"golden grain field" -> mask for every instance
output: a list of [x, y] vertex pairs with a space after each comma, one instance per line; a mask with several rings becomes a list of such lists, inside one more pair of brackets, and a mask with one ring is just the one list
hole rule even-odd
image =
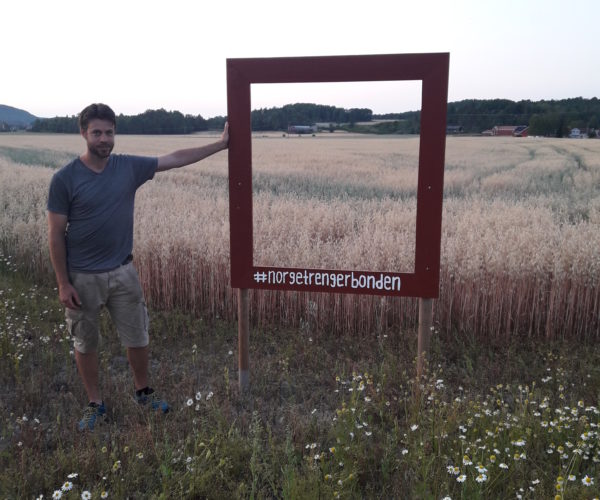
[[[446, 149], [445, 190], [442, 237], [440, 298], [434, 302], [434, 322], [443, 332], [463, 331], [477, 337], [506, 337], [516, 335], [553, 338], [597, 337], [600, 333], [600, 140], [448, 137]], [[284, 266], [409, 272], [413, 270], [417, 166], [419, 138], [319, 133], [316, 137], [285, 137], [275, 133], [258, 135], [253, 139], [254, 227], [255, 264]], [[212, 318], [235, 319], [237, 298], [229, 285], [229, 250], [227, 154], [222, 152], [194, 166], [159, 174], [140, 189], [136, 200], [135, 259], [149, 303], [156, 308], [179, 308]], [[77, 135], [1, 134], [0, 139], [0, 250], [20, 262], [21, 268], [46, 280], [51, 274], [46, 241], [45, 207], [47, 186], [54, 169], [83, 151], [84, 141]], [[297, 326], [319, 332], [364, 335], [417, 326], [416, 299], [310, 293], [255, 291], [251, 293], [251, 314], [255, 325], [275, 324]], [[115, 151], [157, 156], [175, 149], [214, 141], [217, 135], [188, 136], [118, 136]]]

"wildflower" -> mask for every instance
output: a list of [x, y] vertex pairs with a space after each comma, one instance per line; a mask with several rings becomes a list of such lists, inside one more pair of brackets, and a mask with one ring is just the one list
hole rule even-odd
[[417, 424], [413, 424], [411, 427], [411, 431], [413, 431], [413, 432], [417, 430], [419, 426]]
[[576, 480], [576, 476], [572, 474], [570, 474], [567, 479], [572, 482]]
[[462, 483], [466, 480], [466, 475], [464, 474], [462, 474], [460, 475], [455, 479], [459, 482]]
[[458, 466], [454, 466], [450, 465], [446, 467], [448, 468], [447, 469], [448, 473], [452, 475], [458, 475], [460, 472], [460, 470]]
[[594, 479], [586, 475], [582, 480], [582, 484], [587, 487], [592, 486], [594, 483]]
[[129, 451], [129, 446], [125, 446], [123, 450], [125, 452], [123, 453], [128, 453]]
[[511, 443], [515, 446], [521, 447], [525, 446], [526, 442], [524, 441], [526, 440], [520, 439]]
[[372, 432], [370, 431], [366, 431], [365, 434], [368, 438], [369, 437], [372, 435]]
[[195, 396], [195, 399], [198, 401], [200, 401], [202, 397], [201, 392], [197, 392]]
[[78, 477], [78, 473], [72, 473], [67, 476], [69, 480], [70, 479], [74, 479]]
[[484, 474], [480, 473], [476, 478], [476, 480], [478, 483], [482, 483], [486, 481], [487, 480], [487, 476]]
[[503, 463], [501, 463], [500, 462], [499, 467], [503, 469], [507, 469], [509, 468], [507, 464]]
[[121, 461], [119, 460], [117, 460], [113, 465], [112, 469], [114, 473], [115, 472], [118, 471], [121, 467]]
[[208, 393], [206, 397], [206, 399], [207, 401], [211, 399], [213, 397], [214, 393], [212, 391]]
[[463, 465], [472, 465], [472, 462], [468, 455], [464, 455], [463, 458]]
[[194, 403], [192, 398], [189, 398], [186, 403], [186, 404], [188, 407], [193, 405], [193, 403]]
[[67, 481], [62, 485], [61, 489], [66, 492], [66, 491], [70, 491], [73, 487], [73, 483], [69, 481]]
[[481, 474], [485, 474], [487, 471], [487, 469], [480, 464], [479, 464], [474, 468]]
[[104, 445], [101, 449], [102, 453], [107, 453], [107, 447], [105, 446]]
[[494, 455], [490, 455], [489, 459], [491, 463], [495, 463], [496, 461], [496, 456]]
[[403, 456], [404, 455], [408, 454], [408, 450], [407, 449], [403, 449], [401, 452]]
[[54, 499], [58, 499], [62, 498], [62, 491], [60, 490], [55, 490], [53, 493], [52, 498]]
[[136, 455], [137, 457], [137, 458], [141, 460], [142, 458], [143, 460], [144, 456], [142, 452], [140, 452]]
[[82, 500], [90, 500], [92, 496], [90, 492], [86, 490], [82, 492], [81, 497]]
[[331, 480], [332, 476], [330, 474], [326, 474], [324, 477], [324, 478], [326, 481]]
[[108, 498], [108, 492], [104, 490], [105, 491], [102, 491], [100, 496], [103, 500], [104, 499]]

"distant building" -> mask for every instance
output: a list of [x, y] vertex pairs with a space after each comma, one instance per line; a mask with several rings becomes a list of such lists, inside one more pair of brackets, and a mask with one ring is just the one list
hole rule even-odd
[[527, 137], [528, 135], [528, 131], [529, 127], [524, 125], [520, 125], [522, 126], [517, 126], [513, 132], [513, 136], [516, 137]]
[[462, 126], [458, 125], [447, 125], [447, 129], [446, 133], [449, 135], [464, 133], [464, 130]]
[[306, 134], [315, 133], [319, 130], [318, 129], [316, 125], [309, 125], [311, 126], [303, 125], [292, 125], [288, 126], [288, 134]]
[[569, 134], [569, 138], [584, 138], [587, 134], [584, 132], [586, 131], [582, 131], [578, 128], [572, 128]]
[[511, 125], [508, 126], [504, 125], [502, 126], [495, 126], [490, 130], [482, 131], [482, 135], [499, 136], [528, 137], [528, 126], [524, 125], [517, 125], [519, 126]]

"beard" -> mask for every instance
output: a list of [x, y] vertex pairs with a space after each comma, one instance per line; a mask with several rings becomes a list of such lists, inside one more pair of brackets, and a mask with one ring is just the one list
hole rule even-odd
[[88, 143], [88, 148], [89, 152], [98, 158], [105, 159], [109, 157], [114, 147], [114, 144], [104, 143], [97, 146], [90, 146]]

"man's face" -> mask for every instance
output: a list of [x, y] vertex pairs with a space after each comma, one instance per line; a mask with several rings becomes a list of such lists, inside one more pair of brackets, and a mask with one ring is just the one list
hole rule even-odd
[[86, 141], [88, 150], [91, 154], [101, 159], [105, 159], [109, 157], [114, 147], [114, 143], [115, 127], [110, 121], [98, 119], [94, 119], [89, 122], [87, 130], [80, 132]]

